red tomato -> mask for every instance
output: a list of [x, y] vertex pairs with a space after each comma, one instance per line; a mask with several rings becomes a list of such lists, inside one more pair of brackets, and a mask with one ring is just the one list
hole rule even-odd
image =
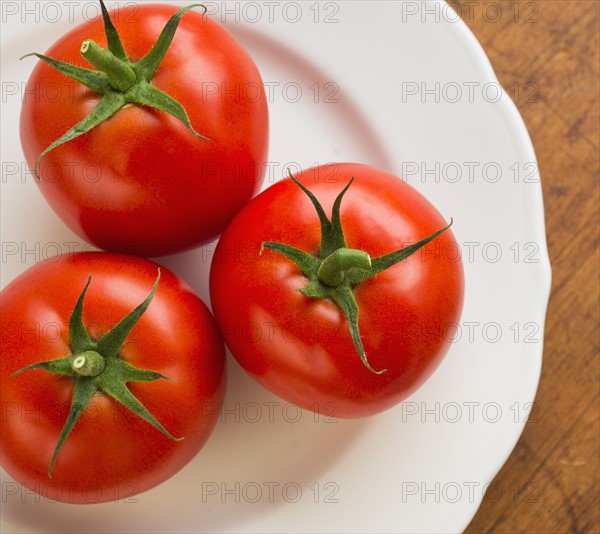
[[224, 347], [212, 316], [204, 304], [182, 280], [164, 268], [152, 301], [119, 350], [117, 359], [137, 368], [157, 372], [167, 377], [145, 382], [128, 382], [128, 389], [172, 436], [184, 440], [174, 441], [99, 389], [93, 396], [57, 455], [50, 480], [48, 473], [50, 462], [68, 416], [77, 378], [54, 374], [41, 368], [11, 375], [34, 362], [59, 360], [71, 352], [69, 318], [87, 281], [92, 276], [83, 303], [83, 325], [95, 341], [110, 330], [146, 298], [157, 277], [158, 265], [142, 259], [105, 253], [83, 253], [37, 264], [13, 281], [1, 292], [0, 391], [2, 408], [1, 433], [1, 465], [16, 481], [50, 499], [71, 503], [95, 503], [123, 499], [156, 486], [177, 472], [194, 457], [209, 437], [216, 423], [224, 393], [225, 373]]
[[[351, 337], [348, 318], [330, 298], [309, 298], [298, 290], [306, 286], [308, 278], [292, 260], [271, 250], [260, 252], [263, 242], [277, 242], [293, 246], [318, 258], [321, 236], [319, 217], [307, 195], [292, 180], [287, 179], [274, 185], [250, 202], [238, 215], [224, 233], [215, 252], [211, 273], [210, 288], [214, 313], [227, 345], [241, 366], [260, 383], [278, 395], [307, 409], [341, 417], [362, 417], [387, 409], [414, 392], [433, 372], [449, 348], [447, 329], [459, 320], [463, 299], [463, 270], [454, 236], [448, 229], [418, 252], [371, 278], [351, 287], [358, 309], [358, 328], [371, 371], [362, 361]], [[398, 178], [386, 172], [365, 165], [341, 164], [334, 168], [319, 167], [304, 171], [296, 177], [318, 198], [329, 218], [335, 198], [354, 176], [354, 180], [341, 203], [341, 223], [349, 248], [365, 251], [375, 259], [419, 241], [446, 226], [446, 221], [422, 195]]]
[[[196, 132], [211, 140], [195, 137], [182, 122], [165, 112], [136, 104], [129, 104], [87, 133], [54, 149], [41, 159], [39, 188], [56, 213], [79, 236], [104, 249], [144, 256], [164, 255], [196, 246], [217, 236], [238, 211], [260, 189], [268, 146], [268, 110], [261, 77], [250, 56], [225, 28], [203, 16], [201, 8], [196, 8], [183, 16], [165, 57], [151, 80], [151, 85], [170, 95], [184, 107]], [[98, 94], [39, 61], [28, 82], [21, 114], [21, 141], [28, 165], [32, 170], [42, 151], [90, 113], [99, 101]], [[140, 5], [135, 12], [122, 11], [112, 17], [129, 59], [134, 63], [151, 50], [163, 28], [178, 7], [165, 5]], [[54, 44], [45, 55], [68, 63], [91, 68], [79, 52], [83, 42], [90, 39], [106, 49], [107, 44], [102, 17], [76, 27]]]

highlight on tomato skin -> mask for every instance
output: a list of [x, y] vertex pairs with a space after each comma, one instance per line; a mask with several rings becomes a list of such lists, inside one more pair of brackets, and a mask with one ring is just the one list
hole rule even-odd
[[[210, 311], [188, 285], [169, 270], [149, 260], [107, 253], [76, 253], [39, 262], [7, 285], [0, 294], [1, 337], [0, 342], [0, 398], [3, 416], [0, 422], [0, 465], [17, 482], [47, 499], [74, 504], [93, 504], [130, 498], [163, 482], [187, 465], [203, 447], [216, 425], [225, 392], [226, 375], [225, 352], [222, 339]], [[69, 431], [65, 432], [77, 411], [73, 398], [87, 401]]]
[[236, 217], [223, 234], [215, 251], [210, 278], [211, 300], [215, 317], [230, 351], [244, 369], [262, 385], [284, 399], [320, 413], [322, 406], [335, 406], [335, 416], [350, 418], [370, 416], [390, 408], [417, 390], [437, 368], [451, 346], [446, 331], [460, 320], [464, 296], [464, 273], [460, 255], [444, 253], [458, 250], [451, 219], [443, 217], [427, 199], [399, 178], [383, 170], [361, 164], [341, 163], [308, 169], [275, 184], [252, 200]]
[[262, 78], [250, 55], [225, 27], [204, 14], [204, 8], [194, 3], [185, 7], [163, 4], [138, 5], [133, 19], [111, 12], [76, 27], [61, 37], [45, 52], [32, 50], [22, 61], [36, 63], [25, 88], [26, 94], [40, 94], [35, 88], [52, 87], [55, 98], [25, 98], [21, 109], [20, 138], [27, 165], [35, 175], [39, 190], [62, 221], [78, 236], [104, 250], [152, 258], [191, 249], [218, 236], [243, 205], [261, 189], [268, 152], [269, 130], [267, 94], [248, 88], [263, 88]]

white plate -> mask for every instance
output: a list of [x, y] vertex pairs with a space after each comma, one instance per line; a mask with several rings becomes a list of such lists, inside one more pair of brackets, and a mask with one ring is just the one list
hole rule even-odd
[[[455, 532], [464, 529], [480, 504], [486, 488], [517, 442], [533, 401], [540, 374], [544, 318], [550, 284], [541, 190], [534, 151], [521, 118], [508, 95], [503, 94], [485, 54], [467, 28], [444, 3], [339, 1], [320, 3], [207, 3], [214, 19], [222, 19], [253, 55], [271, 92], [272, 142], [266, 187], [281, 177], [285, 168], [334, 161], [355, 161], [379, 166], [403, 176], [430, 199], [446, 217], [453, 217], [465, 264], [467, 288], [464, 312], [452, 350], [434, 376], [412, 398], [384, 414], [366, 420], [325, 422], [276, 399], [247, 377], [231, 359], [229, 387], [222, 419], [209, 443], [189, 466], [159, 488], [125, 501], [93, 506], [71, 506], [56, 503], [20, 488], [2, 471], [2, 521], [28, 532]], [[21, 91], [35, 60], [16, 60], [29, 51], [43, 51], [70, 26], [71, 15], [78, 21], [95, 14], [93, 2], [3, 3], [2, 41], [2, 286], [33, 264], [60, 252], [87, 249], [48, 208], [25, 169], [17, 134]], [[207, 273], [213, 244], [196, 251], [160, 260], [186, 278], [206, 301], [208, 297]], [[488, 499], [513, 490], [495, 486]]]

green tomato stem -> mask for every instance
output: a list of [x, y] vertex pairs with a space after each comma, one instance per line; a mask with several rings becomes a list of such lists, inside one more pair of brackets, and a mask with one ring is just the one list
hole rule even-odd
[[118, 58], [111, 52], [102, 48], [93, 41], [89, 39], [83, 42], [80, 51], [86, 60], [99, 70], [107, 74], [109, 83], [114, 90], [124, 92], [131, 88], [136, 81], [136, 75], [134, 71], [128, 63]]
[[360, 250], [345, 248], [339, 248], [322, 261], [317, 272], [317, 277], [319, 281], [329, 287], [338, 287], [344, 280], [346, 272], [352, 269], [357, 269], [367, 271], [371, 269], [371, 259], [368, 253]]
[[80, 376], [93, 377], [98, 376], [104, 370], [106, 363], [104, 357], [94, 351], [86, 351], [79, 355], [73, 360], [72, 367], [73, 371]]

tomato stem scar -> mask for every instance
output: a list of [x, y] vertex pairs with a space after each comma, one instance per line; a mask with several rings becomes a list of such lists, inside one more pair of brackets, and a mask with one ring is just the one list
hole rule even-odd
[[85, 351], [74, 359], [72, 365], [73, 371], [79, 375], [91, 377], [99, 375], [104, 369], [106, 364], [104, 357], [94, 351]]
[[323, 260], [317, 272], [317, 278], [324, 284], [330, 287], [338, 287], [343, 281], [348, 270], [357, 269], [368, 271], [372, 266], [369, 254], [360, 250], [345, 248], [340, 248]]

